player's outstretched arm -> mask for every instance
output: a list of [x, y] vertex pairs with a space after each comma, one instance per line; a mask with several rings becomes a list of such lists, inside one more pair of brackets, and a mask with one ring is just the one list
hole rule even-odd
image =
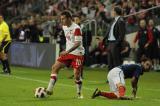
[[132, 87], [132, 94], [134, 98], [136, 98], [137, 88], [138, 78], [134, 77], [133, 76], [131, 81]]

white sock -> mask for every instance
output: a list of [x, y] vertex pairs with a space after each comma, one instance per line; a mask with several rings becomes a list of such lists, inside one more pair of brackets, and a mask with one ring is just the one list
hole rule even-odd
[[50, 80], [48, 86], [47, 91], [52, 91], [57, 79], [57, 74], [51, 74]]

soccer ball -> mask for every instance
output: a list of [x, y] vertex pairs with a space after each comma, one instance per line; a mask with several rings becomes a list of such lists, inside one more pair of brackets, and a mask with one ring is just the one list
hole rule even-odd
[[43, 87], [39, 87], [35, 89], [35, 97], [38, 98], [45, 98], [47, 95], [46, 90], [47, 89]]

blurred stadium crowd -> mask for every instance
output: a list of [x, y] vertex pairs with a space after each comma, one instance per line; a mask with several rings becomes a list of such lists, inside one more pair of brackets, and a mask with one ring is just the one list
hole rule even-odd
[[[70, 10], [74, 16], [78, 18], [78, 24], [81, 24], [84, 36], [84, 42], [83, 42], [88, 54], [94, 55], [97, 59], [92, 63], [88, 63], [95, 65], [100, 63], [102, 67], [105, 66], [106, 62], [104, 62], [104, 57], [107, 53], [106, 49], [105, 49], [101, 43], [102, 37], [105, 36], [105, 32], [108, 26], [103, 20], [103, 18], [100, 14], [104, 12], [107, 17], [109, 17], [112, 7], [116, 6], [120, 6], [123, 10], [126, 22], [126, 27], [127, 33], [135, 32], [140, 30], [139, 23], [143, 19], [147, 25], [149, 18], [157, 22], [154, 24], [158, 25], [160, 21], [160, 0], [0, 0], [0, 12], [5, 18], [10, 25], [11, 29], [11, 33], [13, 40], [23, 42], [35, 42], [39, 43], [43, 42], [48, 43], [60, 43], [61, 50], [63, 50], [65, 43], [64, 36], [63, 32], [61, 28], [60, 21], [58, 18], [59, 14], [64, 10]], [[97, 33], [92, 34], [96, 28], [91, 28], [85, 25], [90, 22], [91, 19], [95, 20], [97, 28]], [[99, 36], [97, 39], [97, 44], [94, 49], [90, 50], [92, 39], [94, 35]], [[154, 7], [158, 5], [159, 7], [152, 9], [148, 11], [143, 10]], [[126, 42], [124, 47], [130, 47]], [[130, 15], [136, 13], [142, 11], [138, 14]], [[93, 26], [93, 24], [90, 25]], [[101, 59], [99, 59], [102, 58], [102, 62]]]

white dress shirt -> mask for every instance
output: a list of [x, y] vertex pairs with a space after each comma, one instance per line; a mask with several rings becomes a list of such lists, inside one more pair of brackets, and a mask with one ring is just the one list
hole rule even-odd
[[111, 41], [115, 41], [116, 40], [114, 34], [114, 27], [117, 21], [120, 17], [121, 16], [117, 16], [116, 18], [115, 16], [115, 19], [111, 27], [109, 34], [108, 40]]

